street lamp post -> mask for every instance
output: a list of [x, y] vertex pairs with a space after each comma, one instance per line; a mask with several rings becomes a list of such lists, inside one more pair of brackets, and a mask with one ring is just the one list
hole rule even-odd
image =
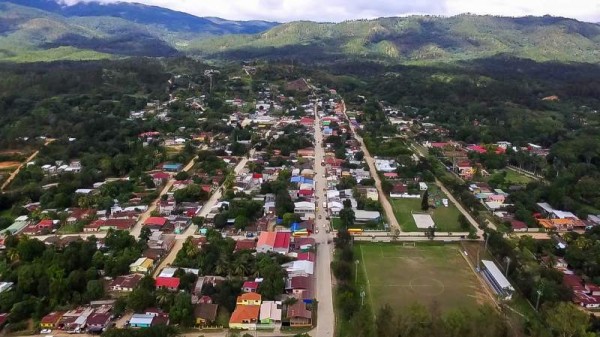
[[359, 260], [355, 260], [355, 283], [357, 283], [358, 274], [357, 270], [358, 272], [358, 266], [360, 261]]
[[538, 289], [537, 292], [537, 296], [535, 310], [538, 311], [540, 299], [542, 294], [542, 290], [540, 289]]

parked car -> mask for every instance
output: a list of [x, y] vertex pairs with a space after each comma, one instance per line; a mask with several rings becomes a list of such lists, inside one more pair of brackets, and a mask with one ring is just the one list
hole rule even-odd
[[52, 330], [50, 329], [42, 329], [40, 332], [40, 334], [48, 334], [52, 332]]

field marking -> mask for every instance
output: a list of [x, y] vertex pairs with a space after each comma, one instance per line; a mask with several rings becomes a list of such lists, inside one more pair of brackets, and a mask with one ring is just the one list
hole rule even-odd
[[373, 297], [370, 282], [368, 276], [368, 271], [367, 273], [362, 246], [360, 246], [362, 267], [367, 283], [368, 292], [369, 300], [371, 306], [371, 310], [374, 318], [376, 318], [375, 309], [373, 301]]

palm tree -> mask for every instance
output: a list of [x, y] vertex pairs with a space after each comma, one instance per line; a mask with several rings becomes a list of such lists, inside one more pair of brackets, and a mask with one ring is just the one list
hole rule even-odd
[[169, 302], [170, 298], [170, 294], [166, 291], [161, 289], [157, 292], [156, 297], [157, 302], [160, 306], [164, 305]]
[[226, 256], [222, 255], [217, 262], [215, 269], [215, 272], [219, 275], [229, 275], [230, 270], [229, 269], [229, 261], [224, 257]]
[[231, 267], [232, 273], [236, 276], [244, 276], [247, 272], [247, 263], [241, 259], [235, 259]]
[[8, 250], [7, 255], [9, 259], [12, 263], [19, 261], [20, 255], [19, 257], [19, 253], [16, 248], [11, 248], [13, 249]]

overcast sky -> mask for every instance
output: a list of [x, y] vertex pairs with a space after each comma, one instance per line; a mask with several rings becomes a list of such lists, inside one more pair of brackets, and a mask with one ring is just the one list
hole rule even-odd
[[[384, 16], [402, 16], [414, 14], [451, 15], [466, 13], [502, 15], [509, 16], [542, 15], [547, 14], [574, 18], [585, 21], [600, 22], [600, 0], [123, 0], [129, 2], [136, 2], [164, 7], [189, 13], [199, 16], [218, 16], [226, 19], [243, 20], [257, 19], [284, 22], [299, 20], [324, 21], [332, 21], [336, 22], [353, 19], [374, 18]], [[70, 4], [82, 1], [115, 2], [117, 0], [60, 0], [65, 3]]]

